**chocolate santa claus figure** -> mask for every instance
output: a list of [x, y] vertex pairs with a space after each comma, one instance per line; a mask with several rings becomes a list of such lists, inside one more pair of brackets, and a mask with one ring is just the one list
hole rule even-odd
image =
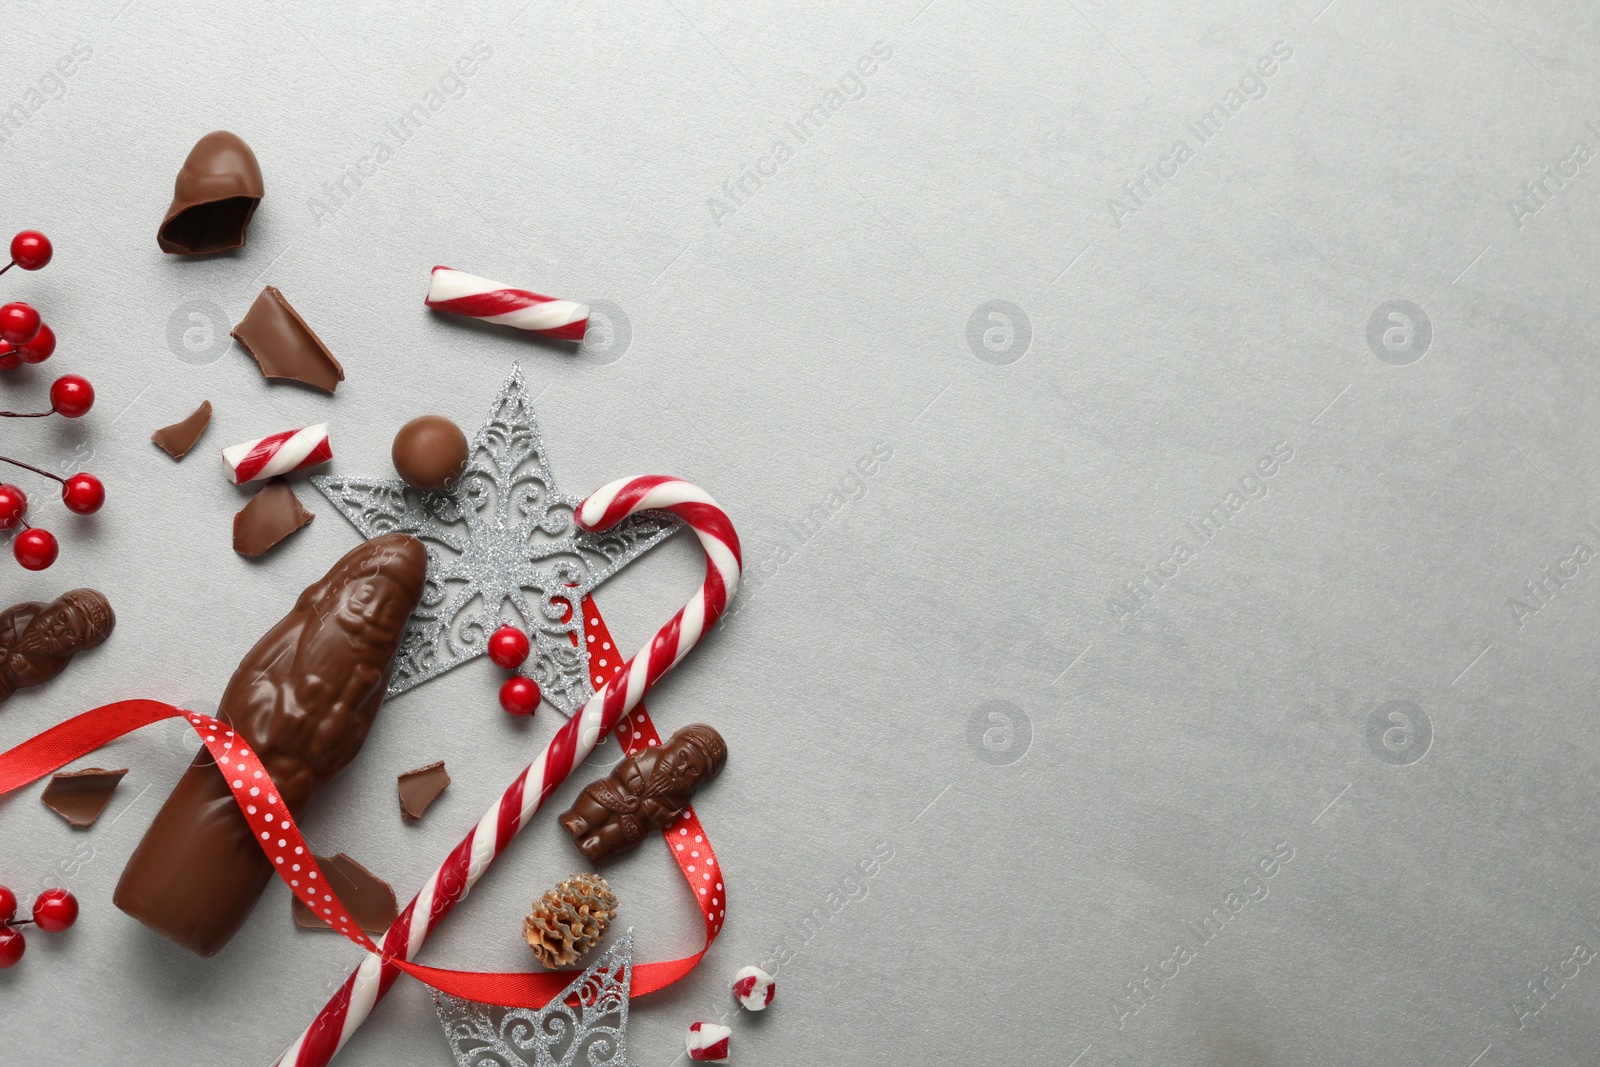
[[7, 700], [17, 689], [39, 685], [61, 673], [75, 654], [95, 647], [104, 642], [114, 628], [115, 616], [105, 597], [93, 589], [74, 589], [48, 603], [28, 602], [15, 605], [0, 613], [0, 701]]
[[664, 745], [653, 747], [621, 761], [608, 776], [585, 787], [571, 809], [558, 818], [591, 863], [597, 863], [635, 848], [651, 832], [671, 822], [687, 809], [698, 786], [719, 774], [727, 759], [726, 742], [713, 727], [695, 723], [678, 730]]

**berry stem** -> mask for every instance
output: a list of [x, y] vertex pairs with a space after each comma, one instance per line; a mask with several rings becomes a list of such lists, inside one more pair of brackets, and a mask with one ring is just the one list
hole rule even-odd
[[0, 456], [0, 462], [8, 463], [28, 470], [37, 474], [54, 480], [64, 485], [67, 480], [50, 472], [29, 464], [9, 458], [10, 457]]
[[35, 923], [36, 920], [29, 918], [14, 918], [0, 922], [0, 928], [15, 927]]
[[0, 417], [21, 418], [47, 417], [56, 413], [56, 411], [53, 407], [51, 410], [43, 412], [25, 413], [18, 413], [6, 411], [0, 412]]
[[0, 269], [0, 275], [2, 275], [11, 268], [16, 265], [15, 259], [4, 267]]

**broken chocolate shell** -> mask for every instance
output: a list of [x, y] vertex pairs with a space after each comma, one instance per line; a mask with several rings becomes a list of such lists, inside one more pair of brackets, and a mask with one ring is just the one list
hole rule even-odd
[[158, 243], [163, 253], [201, 256], [245, 246], [246, 230], [264, 193], [262, 174], [254, 152], [238, 135], [225, 131], [216, 131], [203, 136], [193, 147], [175, 181], [173, 200], [158, 231]]
[[311, 522], [315, 516], [303, 507], [292, 489], [280, 476], [272, 479], [235, 515], [233, 525], [233, 548], [238, 554], [250, 558], [258, 557], [269, 551], [297, 530]]
[[[392, 887], [343, 852], [332, 857], [314, 856], [333, 891], [349, 910], [349, 915], [360, 928], [370, 933], [384, 933], [398, 916], [398, 904]], [[333, 929], [306, 906], [297, 895], [292, 898], [293, 915], [296, 923], [303, 928], [328, 930]]]
[[285, 379], [299, 382], [332, 394], [344, 377], [342, 366], [276, 287], [268, 285], [258, 296], [244, 318], [231, 332], [256, 362], [263, 376], [269, 379]]
[[213, 408], [208, 400], [204, 400], [193, 413], [176, 423], [160, 428], [151, 435], [152, 442], [163, 449], [175, 460], [180, 460], [197, 442], [209, 425]]
[[409, 821], [418, 820], [451, 782], [443, 760], [405, 772], [398, 776], [397, 783], [402, 816]]
[[128, 772], [127, 768], [110, 770], [95, 767], [72, 772], [56, 772], [41, 794], [41, 801], [67, 821], [72, 827], [85, 828], [93, 824], [107, 805], [121, 780]]

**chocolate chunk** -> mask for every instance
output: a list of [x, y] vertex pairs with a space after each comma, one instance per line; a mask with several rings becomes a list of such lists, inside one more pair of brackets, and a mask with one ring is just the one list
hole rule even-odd
[[[293, 609], [245, 655], [223, 695], [217, 712], [262, 759], [292, 815], [301, 816], [313, 795], [356, 757], [382, 703], [402, 633], [423, 592], [428, 557], [421, 542], [404, 534], [388, 534], [359, 544], [299, 596]], [[207, 749], [202, 748], [154, 819], [123, 872], [113, 899], [119, 908], [191, 952], [208, 957], [225, 945], [245, 920], [273, 875], [273, 864], [256, 839]]]
[[342, 366], [276, 287], [268, 285], [258, 296], [244, 318], [230, 333], [255, 360], [263, 376], [269, 379], [286, 379], [300, 382], [331, 394], [345, 377]]
[[316, 517], [303, 507], [292, 488], [279, 476], [270, 480], [233, 518], [233, 549], [241, 555], [252, 558], [263, 555], [301, 527], [310, 523]]
[[8, 699], [17, 689], [39, 685], [61, 673], [76, 653], [96, 647], [105, 641], [115, 627], [115, 615], [103, 594], [91, 589], [74, 589], [49, 603], [27, 602], [15, 605], [0, 613], [0, 701]]
[[212, 413], [212, 404], [206, 399], [194, 412], [179, 422], [160, 428], [152, 434], [151, 440], [176, 460], [180, 460], [197, 442], [209, 425]]
[[202, 255], [243, 247], [246, 242], [246, 229], [264, 193], [262, 174], [253, 150], [234, 133], [218, 130], [202, 137], [192, 148], [175, 181], [174, 198], [158, 231], [158, 243], [162, 251], [171, 254]]
[[41, 794], [42, 802], [64, 818], [72, 826], [82, 828], [92, 825], [107, 805], [127, 769], [109, 770], [98, 768], [88, 768], [80, 771], [55, 773]]
[[396, 433], [391, 450], [393, 464], [403, 480], [419, 489], [436, 491], [451, 488], [464, 472], [469, 460], [468, 443], [464, 433], [453, 421], [439, 415], [424, 415], [409, 421]]
[[690, 804], [694, 791], [719, 773], [727, 759], [726, 743], [716, 730], [705, 724], [693, 724], [676, 731], [665, 744], [648, 748], [619, 762], [607, 777], [585, 787], [571, 809], [559, 816], [559, 821], [591, 863], [597, 863], [636, 848], [648, 834], [677, 818]]
[[[314, 856], [333, 891], [348, 908], [350, 916], [360, 928], [370, 933], [383, 933], [396, 920], [399, 910], [395, 894], [389, 883], [377, 877], [356, 861], [342, 852], [332, 857]], [[291, 896], [294, 921], [302, 928], [332, 930], [330, 926], [314, 913], [296, 896]]]
[[443, 760], [432, 764], [405, 772], [398, 776], [397, 784], [402, 815], [407, 820], [412, 821], [420, 819], [428, 808], [451, 782]]

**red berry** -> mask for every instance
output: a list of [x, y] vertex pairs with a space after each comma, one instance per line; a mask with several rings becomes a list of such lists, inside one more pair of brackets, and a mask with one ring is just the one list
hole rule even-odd
[[507, 680], [502, 686], [499, 692], [499, 698], [502, 708], [509, 714], [520, 716], [531, 715], [537, 708], [542, 698], [542, 693], [536, 682], [524, 676], [518, 675]]
[[530, 641], [522, 631], [511, 625], [502, 625], [492, 635], [488, 643], [488, 655], [495, 664], [503, 669], [514, 670], [526, 660], [530, 650]]
[[0, 370], [13, 370], [21, 366], [23, 361], [19, 349], [8, 342], [0, 340]]
[[80, 471], [66, 480], [62, 490], [62, 499], [69, 510], [79, 514], [91, 514], [99, 510], [105, 499], [105, 490], [102, 482], [94, 476]]
[[42, 570], [51, 566], [58, 556], [58, 545], [54, 536], [45, 530], [35, 527], [23, 531], [13, 541], [13, 553], [18, 563], [26, 569], [33, 570]]
[[56, 347], [56, 337], [51, 327], [46, 324], [42, 324], [33, 339], [22, 345], [16, 353], [22, 361], [32, 364], [43, 362], [52, 355]]
[[0, 969], [8, 968], [16, 964], [22, 957], [26, 947], [26, 943], [21, 930], [14, 927], [0, 927]]
[[53, 254], [53, 248], [49, 239], [41, 232], [34, 230], [25, 230], [17, 233], [13, 238], [10, 245], [10, 252], [12, 259], [19, 268], [30, 271], [41, 269], [49, 263]]
[[0, 484], [0, 530], [13, 529], [26, 514], [28, 503], [26, 496], [19, 487], [9, 484]]
[[8, 922], [15, 917], [18, 902], [14, 893], [8, 887], [0, 886], [0, 923]]
[[12, 302], [0, 307], [0, 338], [14, 345], [22, 345], [33, 339], [42, 324], [39, 314], [34, 308], [24, 302]]
[[67, 930], [75, 923], [79, 913], [79, 906], [74, 894], [64, 889], [49, 889], [39, 895], [35, 900], [32, 911], [33, 917], [37, 925], [46, 932], [61, 932]]
[[89, 381], [81, 376], [69, 373], [57, 379], [51, 386], [50, 395], [53, 410], [67, 418], [77, 418], [87, 413], [92, 407], [94, 400], [94, 390]]

